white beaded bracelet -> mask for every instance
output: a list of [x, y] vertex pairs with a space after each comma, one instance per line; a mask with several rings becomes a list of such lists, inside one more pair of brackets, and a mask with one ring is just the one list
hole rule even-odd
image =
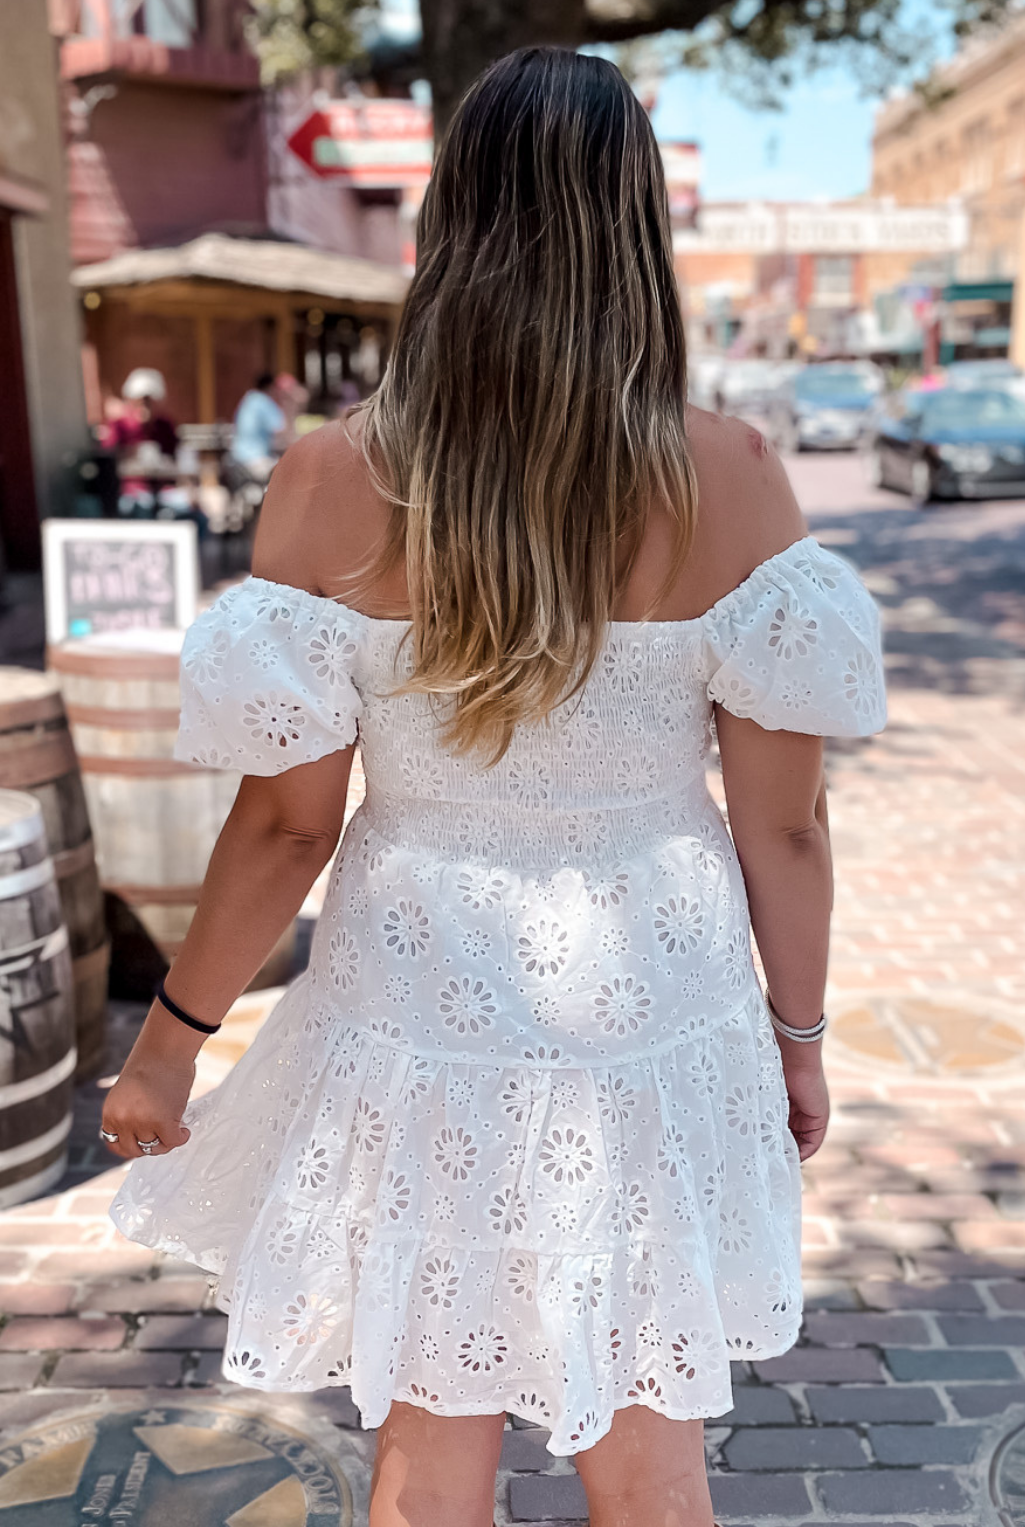
[[813, 1025], [806, 1027], [795, 1027], [781, 1019], [772, 1002], [768, 988], [765, 989], [765, 999], [772, 1027], [786, 1038], [799, 1043], [811, 1043], [823, 1037], [828, 1021], [825, 1012], [821, 1014], [820, 1019]]

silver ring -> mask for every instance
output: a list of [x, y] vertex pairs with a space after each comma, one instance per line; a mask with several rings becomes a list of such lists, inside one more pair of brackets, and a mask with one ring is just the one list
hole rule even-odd
[[101, 1127], [99, 1131], [99, 1137], [110, 1144], [117, 1143], [119, 1139], [118, 1134], [110, 1132]]
[[155, 1137], [153, 1140], [145, 1142], [139, 1141], [136, 1142], [141, 1150], [145, 1153], [149, 1154], [161, 1143], [159, 1137]]

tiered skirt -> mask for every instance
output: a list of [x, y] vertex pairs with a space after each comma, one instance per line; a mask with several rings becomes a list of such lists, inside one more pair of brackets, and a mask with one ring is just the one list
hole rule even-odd
[[676, 1420], [721, 1415], [731, 1408], [730, 1360], [775, 1356], [794, 1344], [800, 1323], [800, 1174], [778, 1050], [757, 988], [706, 1032], [623, 1063], [586, 1068], [451, 1063], [413, 1053], [330, 1009], [305, 975], [291, 986], [225, 1082], [185, 1111], [191, 1138], [182, 1149], [133, 1163], [110, 1211], [125, 1236], [195, 1263], [218, 1276], [217, 1303], [230, 1315], [223, 1374], [248, 1387], [281, 1392], [349, 1385], [364, 1428], [380, 1426], [395, 1399], [447, 1416], [509, 1411], [550, 1429], [549, 1451], [562, 1456], [590, 1447], [610, 1429], [614, 1409], [640, 1403]]

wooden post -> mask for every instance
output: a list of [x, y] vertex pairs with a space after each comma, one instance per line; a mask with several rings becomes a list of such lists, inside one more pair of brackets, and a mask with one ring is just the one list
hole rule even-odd
[[276, 360], [275, 369], [278, 374], [285, 373], [290, 375], [294, 374], [296, 362], [295, 351], [294, 316], [290, 308], [277, 312], [275, 319], [275, 344]]
[[195, 318], [196, 358], [197, 370], [197, 399], [198, 423], [212, 423], [216, 421], [216, 379], [212, 324], [212, 316], [208, 313], [196, 313]]

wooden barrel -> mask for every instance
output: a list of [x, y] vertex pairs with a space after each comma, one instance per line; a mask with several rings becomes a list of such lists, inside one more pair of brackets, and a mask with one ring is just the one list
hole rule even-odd
[[0, 795], [0, 1209], [45, 1192], [63, 1175], [67, 1160], [67, 1138], [72, 1124], [72, 1091], [76, 1057], [71, 965], [67, 932], [39, 803], [28, 793], [1, 790]]
[[68, 933], [72, 961], [78, 1059], [76, 1079], [93, 1076], [102, 1064], [105, 1047], [109, 947], [89, 816], [78, 763], [58, 683], [53, 675], [15, 668], [0, 668], [0, 788], [31, 792], [40, 806]]
[[[190, 924], [213, 847], [236, 795], [240, 775], [177, 762], [172, 755], [179, 722], [180, 700], [178, 673], [182, 632], [134, 630], [66, 642], [49, 648], [49, 661], [60, 682], [80, 763], [95, 839], [101, 883], [129, 906], [168, 960], [178, 951]], [[289, 934], [257, 980], [264, 985], [281, 981], [281, 959], [287, 959], [295, 933]]]

